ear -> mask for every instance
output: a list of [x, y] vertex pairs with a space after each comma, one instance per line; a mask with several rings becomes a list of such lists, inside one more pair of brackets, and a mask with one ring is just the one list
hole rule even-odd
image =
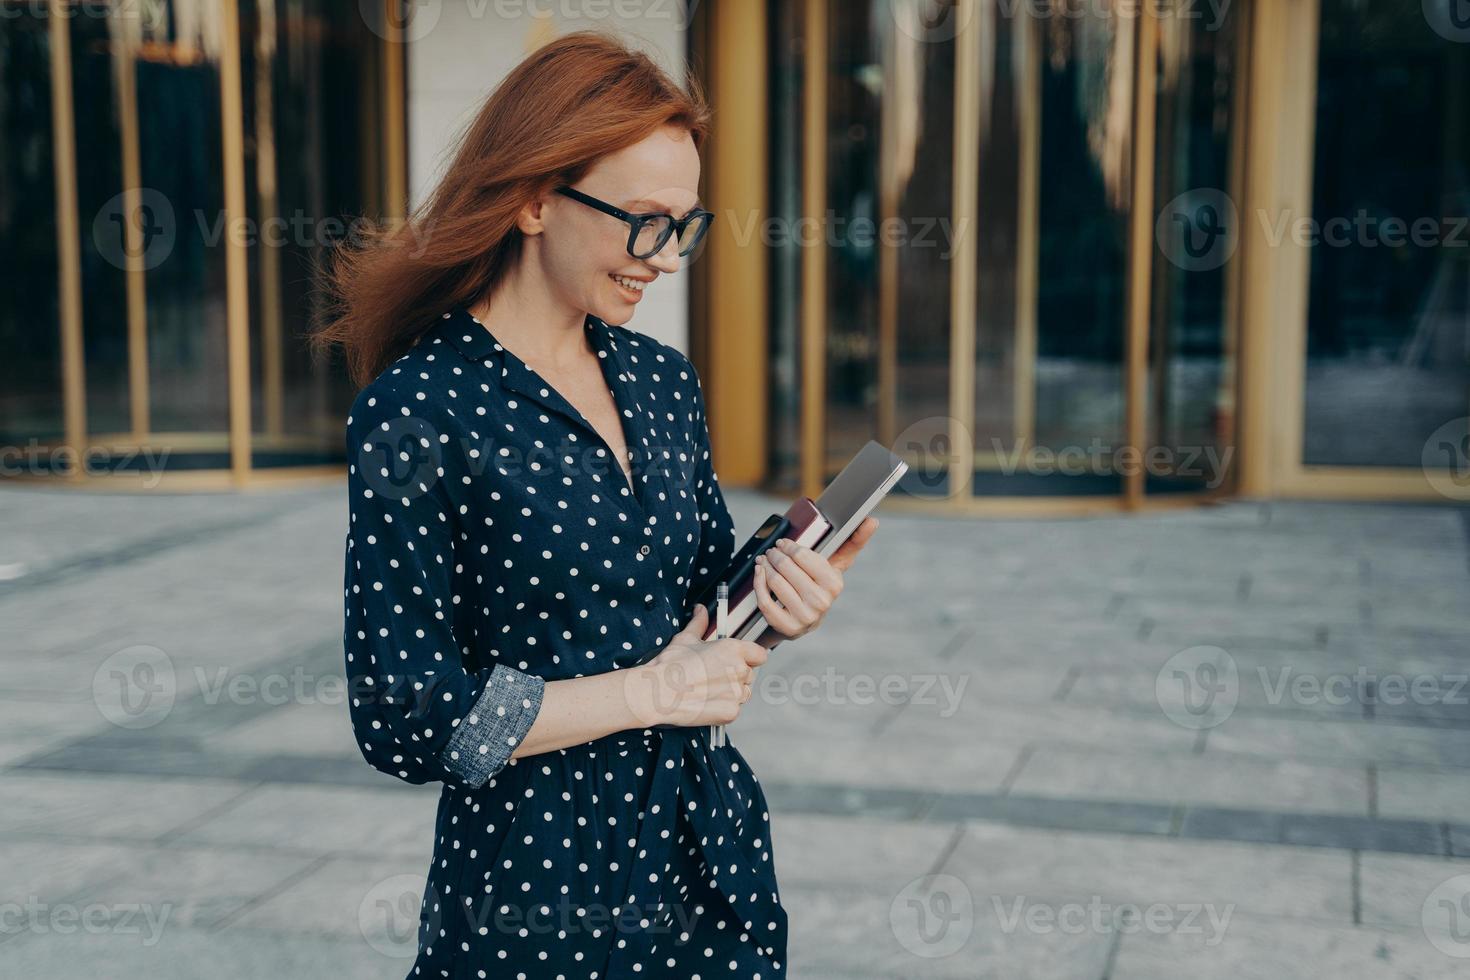
[[545, 205], [544, 199], [538, 196], [525, 204], [518, 213], [516, 221], [517, 227], [523, 234], [529, 236], [541, 234], [544, 230], [543, 210]]

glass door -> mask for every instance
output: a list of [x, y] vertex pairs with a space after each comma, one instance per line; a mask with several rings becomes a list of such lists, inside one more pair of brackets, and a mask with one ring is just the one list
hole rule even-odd
[[[1243, 95], [1237, 74], [1243, 19], [1233, 6], [1212, 20], [1160, 16], [1157, 5], [1065, 1], [1039, 6], [991, 0], [811, 0], [803, 15], [778, 19], [776, 91], [811, 94], [800, 73], [820, 72], [822, 100], [802, 104], [822, 121], [775, 128], [773, 196], [779, 225], [813, 232], [775, 255], [773, 405], [793, 406], [803, 394], [821, 399], [820, 422], [800, 434], [779, 427], [770, 461], [775, 483], [792, 474], [796, 457], [817, 453], [825, 481], [868, 439], [878, 439], [908, 458], [913, 470], [899, 490], [942, 506], [1059, 497], [1087, 510], [1132, 505], [1148, 493], [1212, 492], [1225, 487], [1233, 458], [1235, 365], [1233, 250], [1226, 241], [1213, 262], [1201, 263], [1180, 251], [1170, 213], [1185, 210], [1187, 221], [1229, 217], [1241, 177], [1236, 119]], [[819, 251], [824, 278], [817, 314], [800, 303], [796, 249]], [[821, 351], [820, 392], [792, 381], [808, 375], [790, 362], [804, 350]], [[782, 332], [815, 333], [817, 343], [803, 346]], [[820, 175], [821, 196], [794, 193]]]

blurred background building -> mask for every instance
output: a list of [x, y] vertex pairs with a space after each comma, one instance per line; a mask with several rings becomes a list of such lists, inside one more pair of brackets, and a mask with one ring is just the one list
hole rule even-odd
[[948, 511], [1096, 512], [1236, 497], [1470, 498], [1470, 6], [1462, 0], [640, 0], [135, 0], [127, 3], [0, 0], [0, 443], [6, 477], [102, 486], [208, 488], [342, 474], [342, 423], [353, 393], [338, 363], [312, 363], [303, 340], [314, 310], [311, 271], [363, 218], [397, 220], [432, 187], [452, 138], [508, 67], [557, 32], [590, 27], [621, 32], [677, 73], [692, 65], [716, 108], [702, 196], [719, 221], [687, 274], [659, 284], [630, 326], [690, 351], [704, 378], [722, 481], [813, 493], [868, 438], [891, 444], [915, 463], [901, 506]]

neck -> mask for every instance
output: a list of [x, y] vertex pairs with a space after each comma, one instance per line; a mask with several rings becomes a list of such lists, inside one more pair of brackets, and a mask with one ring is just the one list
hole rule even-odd
[[471, 314], [488, 327], [505, 347], [526, 363], [555, 370], [569, 368], [583, 361], [591, 350], [584, 327], [586, 314], [559, 301], [543, 279], [525, 271], [528, 263], [524, 262], [505, 277], [494, 293], [470, 307]]

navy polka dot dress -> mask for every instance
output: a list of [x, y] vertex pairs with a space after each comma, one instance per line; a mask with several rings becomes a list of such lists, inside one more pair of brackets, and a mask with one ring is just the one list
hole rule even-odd
[[788, 916], [779, 902], [766, 800], [754, 775], [733, 745], [709, 746], [704, 728], [664, 727], [619, 732], [581, 745], [517, 759], [509, 755], [534, 720], [546, 682], [626, 668], [652, 659], [688, 620], [695, 596], [730, 559], [736, 536], [712, 466], [699, 376], [683, 353], [639, 333], [588, 316], [584, 327], [619, 411], [634, 473], [631, 484], [599, 434], [579, 411], [465, 310], [458, 307], [437, 320], [415, 345], [357, 395], [347, 423], [349, 512], [344, 581], [344, 644], [353, 728], [361, 750], [373, 767], [409, 783], [442, 782], [434, 849], [421, 911], [418, 954], [409, 977], [591, 980], [622, 977], [784, 978]]

